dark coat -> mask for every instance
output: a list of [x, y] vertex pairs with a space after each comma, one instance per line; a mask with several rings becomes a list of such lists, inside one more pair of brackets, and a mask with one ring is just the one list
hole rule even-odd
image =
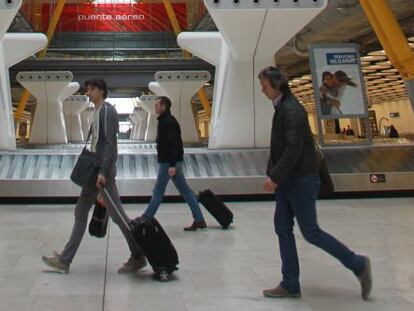
[[283, 95], [281, 103], [275, 108], [272, 124], [271, 139], [271, 152], [266, 174], [278, 185], [282, 184], [288, 177], [295, 176], [301, 176], [314, 174], [318, 174], [319, 166], [319, 159], [314, 140], [309, 124], [307, 113], [304, 108], [293, 95], [291, 93]]
[[107, 177], [109, 173], [111, 168], [116, 164], [118, 152], [117, 145], [117, 135], [119, 131], [119, 123], [118, 114], [115, 108], [109, 103], [105, 102], [102, 107], [99, 113], [99, 134], [97, 143], [96, 148], [95, 160], [98, 167], [100, 167], [99, 174]]
[[392, 138], [399, 138], [399, 134], [395, 127], [391, 127], [389, 134], [389, 137]]
[[183, 161], [184, 152], [180, 126], [178, 122], [175, 118], [168, 110], [158, 117], [157, 141], [157, 147], [158, 163], [169, 163], [171, 167], [175, 167], [177, 162]]

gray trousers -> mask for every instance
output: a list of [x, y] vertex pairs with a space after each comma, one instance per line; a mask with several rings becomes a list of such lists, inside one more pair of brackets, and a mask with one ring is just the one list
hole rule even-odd
[[[75, 221], [70, 238], [59, 258], [62, 263], [70, 265], [79, 247], [87, 227], [89, 212], [95, 201], [99, 193], [99, 189], [94, 185], [88, 185], [83, 187], [75, 208]], [[137, 257], [143, 254], [142, 251], [118, 214], [108, 202], [105, 202], [106, 208], [108, 208], [110, 217], [118, 225], [124, 236], [128, 244], [132, 256]], [[129, 219], [122, 207], [120, 198], [115, 181], [116, 168], [115, 170], [114, 168], [107, 178], [106, 189], [117, 206], [123, 218], [129, 221]]]

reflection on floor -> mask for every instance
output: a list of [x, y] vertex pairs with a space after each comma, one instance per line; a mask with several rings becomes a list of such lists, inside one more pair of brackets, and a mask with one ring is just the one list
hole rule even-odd
[[[166, 204], [160, 207], [159, 218], [175, 244], [180, 257], [180, 268], [174, 280], [168, 283], [160, 283], [151, 279], [152, 271], [148, 268], [136, 275], [117, 275], [117, 269], [128, 256], [128, 250], [117, 227], [112, 223], [108, 239], [93, 239], [87, 233], [68, 276], [43, 272], [45, 268], [40, 258], [42, 254], [50, 254], [53, 249], [61, 250], [69, 235], [73, 219], [73, 207], [53, 205], [0, 206], [0, 310], [77, 310], [170, 310], [202, 311], [207, 310], [294, 310], [301, 311], [382, 310], [414, 311], [414, 229], [414, 199], [410, 198], [395, 199], [345, 200], [319, 202], [320, 225], [357, 251], [369, 254], [373, 260], [374, 288], [372, 301], [364, 302], [360, 299], [358, 283], [353, 275], [332, 258], [306, 243], [301, 236], [297, 235], [301, 265], [303, 298], [298, 300], [272, 300], [261, 297], [262, 289], [275, 285], [279, 279], [280, 264], [276, 240], [272, 225], [273, 202], [251, 203], [230, 203], [236, 218], [235, 226], [228, 231], [219, 230], [213, 218], [206, 214], [210, 228], [204, 232], [188, 233], [182, 231], [182, 227], [191, 222], [189, 209], [184, 204]], [[142, 213], [145, 205], [127, 205], [127, 211], [132, 217]], [[108, 246], [108, 261], [106, 266], [106, 256]]]

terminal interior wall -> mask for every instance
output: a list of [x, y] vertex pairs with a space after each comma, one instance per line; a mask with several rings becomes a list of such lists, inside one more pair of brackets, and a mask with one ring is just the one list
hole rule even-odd
[[[400, 134], [414, 134], [414, 113], [411, 105], [409, 99], [403, 99], [405, 100], [390, 101], [379, 104], [373, 104], [371, 109], [375, 110], [378, 122], [383, 117], [390, 119], [388, 122], [383, 122], [383, 124], [388, 126], [392, 124], [396, 127]], [[394, 118], [390, 118], [390, 113], [394, 113], [396, 112], [400, 113], [400, 117]]]

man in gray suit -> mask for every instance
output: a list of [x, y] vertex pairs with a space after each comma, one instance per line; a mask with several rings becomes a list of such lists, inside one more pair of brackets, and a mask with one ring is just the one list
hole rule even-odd
[[[98, 78], [87, 80], [85, 84], [86, 90], [86, 94], [95, 107], [93, 121], [90, 129], [92, 138], [91, 145], [91, 151], [95, 156], [95, 160], [96, 164], [99, 168], [99, 174], [97, 180], [83, 187], [75, 209], [75, 221], [71, 235], [69, 240], [61, 254], [56, 253], [51, 257], [42, 256], [45, 264], [55, 269], [59, 272], [68, 273], [70, 265], [79, 247], [87, 226], [88, 214], [102, 187], [105, 187], [116, 204], [124, 219], [128, 219], [122, 207], [115, 180], [116, 173], [117, 149], [117, 135], [119, 131], [119, 126], [118, 115], [114, 107], [105, 101], [108, 94], [108, 89], [105, 81]], [[109, 213], [114, 222], [119, 226], [127, 242], [132, 255], [127, 262], [117, 271], [120, 273], [134, 273], [146, 266], [146, 259], [137, 243], [124, 224], [117, 212], [110, 206], [108, 205]]]

